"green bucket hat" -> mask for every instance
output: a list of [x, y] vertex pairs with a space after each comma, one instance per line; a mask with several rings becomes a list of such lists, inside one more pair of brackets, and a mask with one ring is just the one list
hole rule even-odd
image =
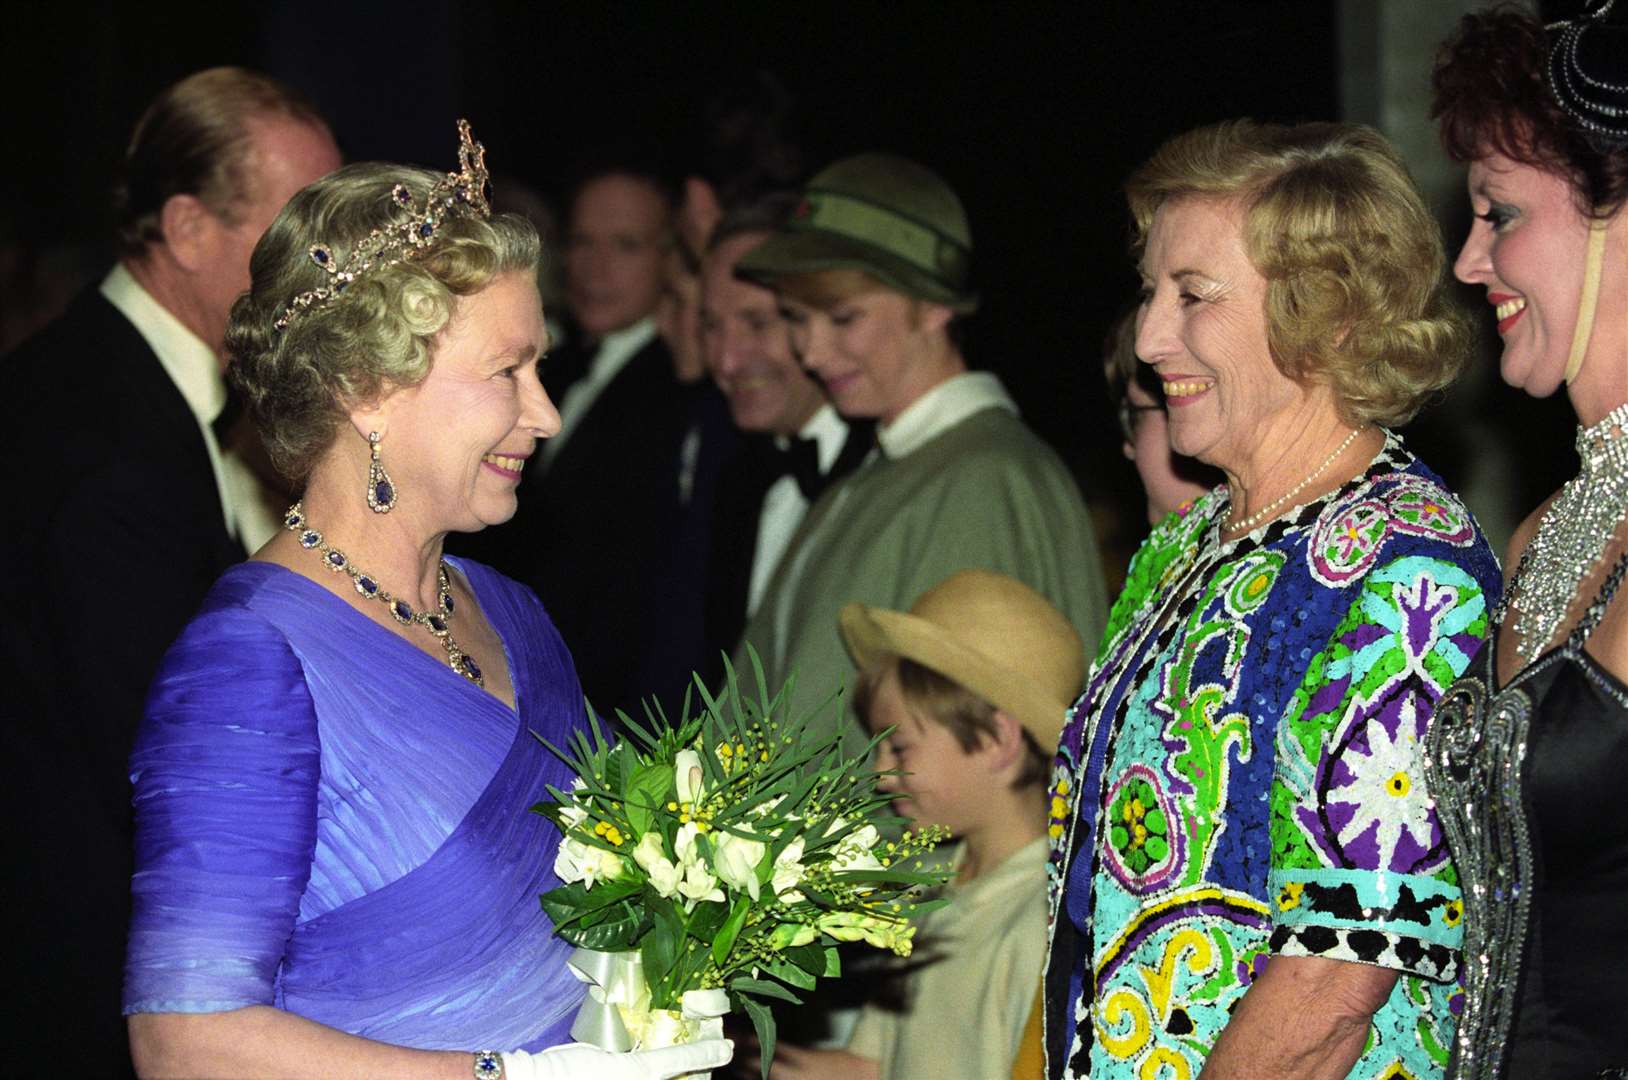
[[839, 161], [811, 179], [799, 204], [782, 230], [744, 256], [736, 266], [737, 277], [769, 286], [784, 276], [834, 269], [859, 269], [907, 295], [945, 305], [960, 313], [975, 311], [979, 300], [970, 287], [971, 238], [965, 212], [958, 197], [942, 178], [915, 162], [891, 154], [867, 153]]

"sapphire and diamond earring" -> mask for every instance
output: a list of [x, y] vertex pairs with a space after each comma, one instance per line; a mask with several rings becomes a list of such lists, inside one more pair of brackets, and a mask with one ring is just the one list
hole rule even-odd
[[397, 492], [392, 481], [382, 465], [380, 453], [381, 434], [373, 430], [368, 436], [371, 458], [368, 473], [366, 496], [367, 504], [374, 512], [382, 514], [388, 513], [395, 507], [397, 500]]

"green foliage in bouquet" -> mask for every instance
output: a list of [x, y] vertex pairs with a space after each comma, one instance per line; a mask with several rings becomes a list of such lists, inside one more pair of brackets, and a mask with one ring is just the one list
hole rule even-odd
[[801, 1003], [796, 991], [814, 988], [818, 978], [840, 976], [837, 943], [859, 941], [908, 956], [914, 932], [910, 920], [944, 901], [922, 901], [921, 889], [943, 883], [945, 873], [925, 869], [921, 856], [945, 837], [934, 827], [887, 841], [878, 830], [907, 823], [892, 814], [868, 763], [877, 737], [860, 755], [843, 756], [839, 727], [785, 716], [794, 682], [771, 697], [755, 653], [756, 702], [743, 699], [735, 670], [728, 668], [726, 692], [716, 698], [696, 681], [705, 709], [675, 725], [647, 706], [647, 726], [619, 715], [630, 736], [612, 744], [590, 711], [590, 733], [576, 732], [566, 748], [548, 746], [577, 773], [570, 791], [548, 788], [553, 800], [531, 808], [554, 822], [564, 834], [554, 869], [563, 884], [540, 897], [557, 933], [579, 948], [640, 953], [652, 1009], [676, 1009], [687, 990], [721, 989], [750, 1017], [760, 1039], [765, 1079], [772, 1059], [775, 1026], [769, 1000]]

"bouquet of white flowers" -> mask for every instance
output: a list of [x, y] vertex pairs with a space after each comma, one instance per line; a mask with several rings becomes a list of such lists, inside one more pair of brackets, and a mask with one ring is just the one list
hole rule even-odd
[[705, 706], [699, 715], [671, 725], [658, 709], [647, 711], [648, 726], [621, 715], [629, 737], [611, 744], [590, 712], [591, 737], [579, 731], [567, 748], [549, 747], [576, 771], [570, 791], [549, 788], [553, 801], [533, 806], [564, 833], [554, 869], [563, 884], [540, 898], [558, 933], [578, 948], [571, 965], [591, 988], [572, 1035], [618, 1051], [666, 1045], [719, 1034], [722, 1013], [733, 1005], [747, 1012], [759, 1037], [765, 1079], [773, 1054], [775, 1026], [769, 1001], [801, 1002], [796, 992], [840, 973], [836, 943], [859, 941], [908, 956], [914, 932], [910, 919], [943, 901], [923, 901], [920, 890], [943, 883], [944, 873], [925, 869], [921, 856], [945, 837], [936, 827], [886, 840], [878, 829], [905, 822], [889, 813], [867, 750], [852, 758], [842, 754], [840, 733], [820, 734], [807, 721], [782, 716], [792, 684], [771, 698], [754, 655], [758, 700], [743, 701], [733, 669], [721, 698], [697, 684]]

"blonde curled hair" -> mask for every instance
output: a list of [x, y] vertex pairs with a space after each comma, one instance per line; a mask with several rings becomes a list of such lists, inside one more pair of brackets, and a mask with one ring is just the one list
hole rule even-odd
[[1405, 425], [1435, 395], [1454, 382], [1470, 358], [1473, 337], [1468, 319], [1452, 302], [1446, 288], [1446, 261], [1440, 231], [1397, 152], [1379, 132], [1360, 124], [1310, 123], [1291, 127], [1236, 120], [1196, 129], [1169, 140], [1127, 182], [1126, 191], [1136, 230], [1133, 249], [1139, 256], [1160, 206], [1182, 198], [1234, 200], [1243, 208], [1243, 241], [1252, 265], [1268, 282], [1264, 313], [1272, 361], [1289, 378], [1328, 380], [1343, 420], [1353, 424]]
[[295, 194], [257, 245], [251, 261], [251, 288], [233, 306], [226, 341], [231, 377], [260, 429], [274, 466], [298, 486], [333, 441], [351, 406], [375, 400], [394, 388], [416, 384], [429, 374], [436, 338], [453, 317], [458, 298], [477, 293], [501, 273], [516, 271], [535, 275], [542, 255], [535, 227], [519, 216], [448, 216], [440, 223], [433, 245], [416, 257], [373, 271], [351, 283], [339, 298], [309, 309], [278, 332], [273, 324], [294, 295], [328, 284], [328, 275], [308, 257], [311, 245], [322, 242], [342, 260], [372, 230], [392, 221], [401, 212], [390, 195], [395, 185], [404, 183], [420, 206], [441, 175], [426, 170], [378, 163], [359, 163], [342, 168]]

